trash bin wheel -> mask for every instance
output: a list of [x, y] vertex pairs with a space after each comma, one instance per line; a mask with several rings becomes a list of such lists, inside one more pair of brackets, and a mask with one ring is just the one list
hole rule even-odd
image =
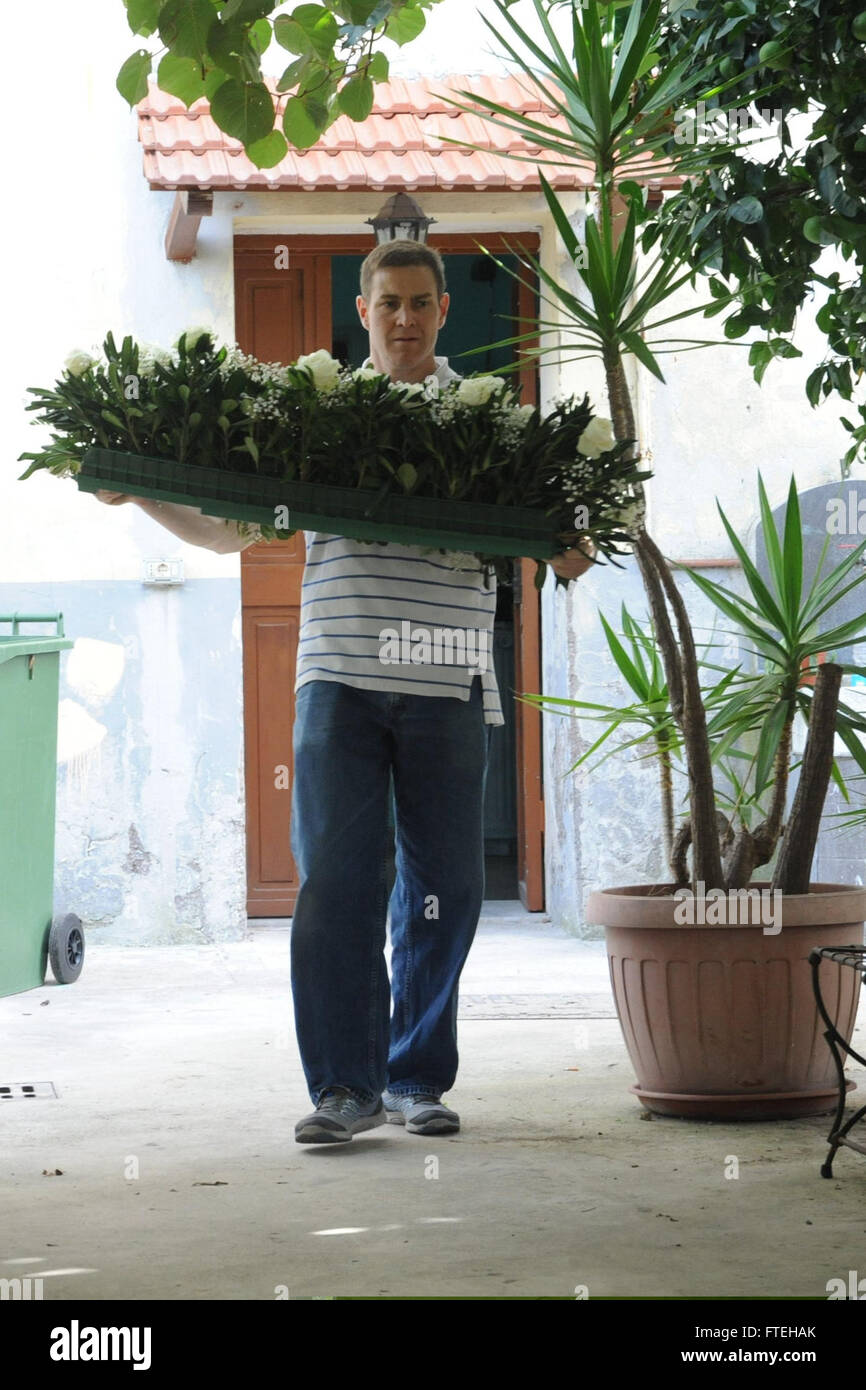
[[69, 984], [77, 980], [83, 967], [85, 945], [81, 919], [75, 913], [67, 913], [64, 917], [53, 921], [49, 932], [49, 958], [53, 975], [58, 984]]

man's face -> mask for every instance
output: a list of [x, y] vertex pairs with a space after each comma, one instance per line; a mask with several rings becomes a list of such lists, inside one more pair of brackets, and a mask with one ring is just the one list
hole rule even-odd
[[438, 299], [435, 277], [428, 266], [380, 267], [373, 275], [369, 301], [358, 295], [356, 303], [361, 320], [370, 335], [370, 355], [376, 369], [388, 374], [393, 381], [418, 382], [436, 370], [434, 351], [439, 328], [444, 324], [450, 299], [447, 293]]

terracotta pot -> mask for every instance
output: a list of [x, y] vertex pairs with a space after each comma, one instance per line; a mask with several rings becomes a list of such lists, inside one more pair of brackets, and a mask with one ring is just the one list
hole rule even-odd
[[[632, 1089], [646, 1108], [657, 1114], [712, 1119], [779, 1119], [832, 1112], [838, 1095], [835, 1071], [813, 995], [809, 952], [813, 947], [862, 944], [866, 889], [833, 884], [813, 884], [808, 894], [785, 896], [779, 900], [781, 930], [775, 935], [756, 925], [689, 925], [682, 922], [684, 907], [672, 896], [649, 896], [644, 885], [593, 892], [587, 904], [587, 922], [605, 926], [612, 986], [621, 1027], [638, 1082]], [[856, 1016], [860, 982], [859, 972], [824, 961], [821, 966], [821, 989], [828, 1013], [845, 1039], [850, 1040]], [[743, 914], [729, 911], [729, 920], [744, 921]]]

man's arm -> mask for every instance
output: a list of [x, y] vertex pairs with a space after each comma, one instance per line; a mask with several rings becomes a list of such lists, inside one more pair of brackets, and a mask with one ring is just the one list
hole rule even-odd
[[181, 540], [222, 554], [236, 552], [244, 549], [262, 539], [257, 527], [252, 535], [244, 536], [240, 534], [237, 522], [206, 515], [198, 507], [100, 490], [94, 494], [100, 500], [112, 506], [134, 500], [144, 512]]

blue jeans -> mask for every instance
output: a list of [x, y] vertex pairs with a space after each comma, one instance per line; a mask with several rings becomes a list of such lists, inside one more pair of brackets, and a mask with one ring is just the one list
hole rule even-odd
[[[458, 1065], [456, 1021], [459, 977], [474, 937], [484, 895], [483, 804], [491, 726], [484, 723], [480, 677], [473, 679], [470, 700], [366, 690], [333, 681], [308, 681], [296, 696], [291, 845], [301, 881], [291, 927], [291, 973], [296, 1031], [303, 1069], [314, 1106], [327, 1086], [346, 1086], [364, 1101], [376, 1099], [386, 1087], [395, 1094], [441, 1094], [453, 1087]], [[386, 886], [389, 774], [394, 771], [396, 879], [390, 899], [392, 956], [390, 989], [385, 957], [387, 902]]]

